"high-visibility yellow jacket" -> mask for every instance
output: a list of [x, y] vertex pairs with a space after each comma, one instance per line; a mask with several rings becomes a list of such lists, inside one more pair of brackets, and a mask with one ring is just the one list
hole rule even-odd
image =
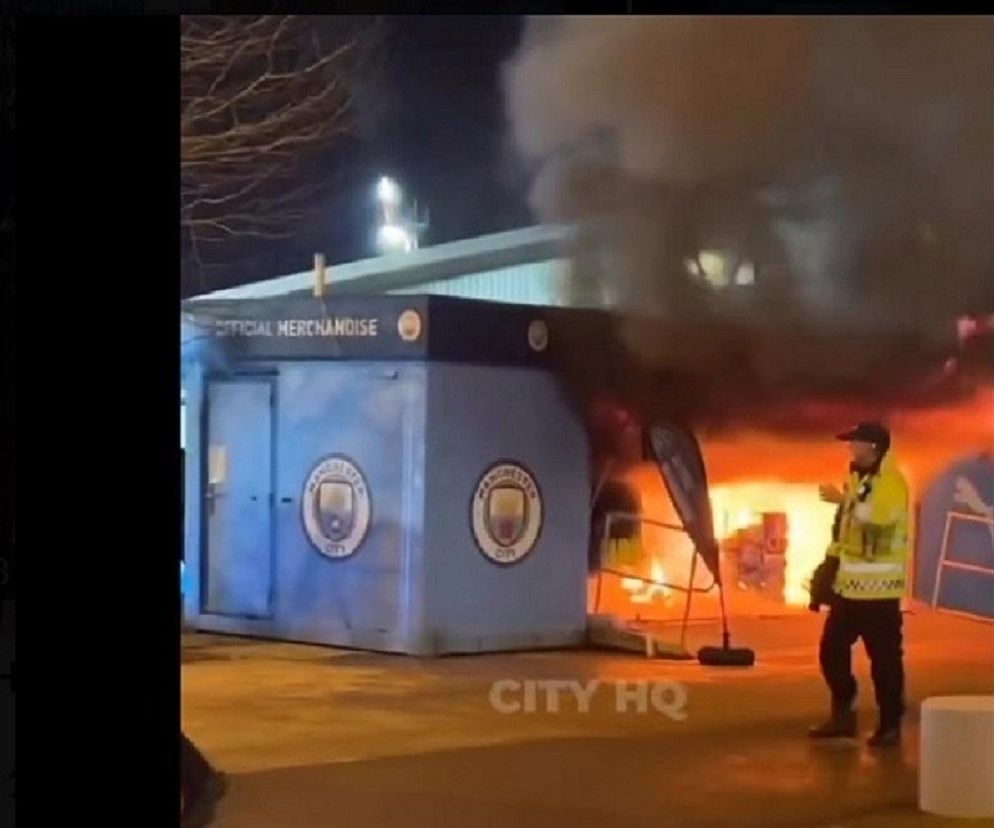
[[876, 473], [862, 474], [852, 470], [845, 486], [844, 499], [839, 512], [837, 532], [827, 554], [839, 558], [839, 568], [834, 581], [834, 591], [845, 598], [863, 600], [902, 598], [905, 590], [906, 568], [908, 552], [908, 489], [905, 479], [896, 466], [893, 456], [888, 452], [882, 460]]

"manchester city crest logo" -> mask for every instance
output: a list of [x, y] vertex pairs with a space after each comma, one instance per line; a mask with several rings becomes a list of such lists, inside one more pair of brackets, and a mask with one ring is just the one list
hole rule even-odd
[[398, 319], [398, 333], [402, 340], [406, 342], [412, 342], [416, 340], [420, 337], [422, 329], [422, 323], [421, 318], [417, 311], [409, 309], [402, 312]]
[[331, 559], [351, 556], [363, 542], [369, 526], [371, 508], [369, 490], [361, 470], [349, 459], [342, 455], [334, 455], [325, 459], [314, 468], [307, 479], [302, 500], [303, 520], [307, 536], [317, 550]]
[[473, 536], [482, 553], [494, 563], [511, 564], [521, 560], [534, 548], [542, 528], [543, 508], [541, 493], [533, 476], [521, 465], [511, 462], [501, 462], [489, 468], [480, 479], [473, 496], [471, 520]]
[[540, 352], [545, 351], [548, 346], [549, 340], [549, 333], [547, 324], [544, 320], [538, 319], [534, 319], [529, 325], [527, 333], [528, 342], [533, 351]]

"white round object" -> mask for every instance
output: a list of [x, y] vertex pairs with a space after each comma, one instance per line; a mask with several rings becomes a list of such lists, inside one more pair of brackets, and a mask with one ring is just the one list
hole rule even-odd
[[919, 784], [919, 806], [922, 811], [941, 816], [959, 818], [994, 818], [994, 696], [944, 696], [929, 698], [922, 703]]

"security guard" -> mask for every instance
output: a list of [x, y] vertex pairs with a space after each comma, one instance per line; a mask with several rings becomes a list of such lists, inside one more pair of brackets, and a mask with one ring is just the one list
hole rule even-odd
[[858, 688], [851, 669], [851, 647], [861, 637], [871, 662], [871, 673], [880, 714], [879, 725], [867, 743], [872, 747], [894, 746], [900, 742], [900, 724], [904, 709], [904, 678], [902, 660], [902, 624], [900, 601], [905, 589], [907, 547], [908, 487], [890, 452], [890, 433], [878, 422], [864, 422], [837, 438], [850, 443], [852, 460], [849, 476], [843, 491], [830, 484], [820, 486], [821, 500], [838, 505], [831, 546], [813, 581], [811, 609], [816, 611], [823, 602], [831, 607], [821, 638], [819, 656], [821, 669], [832, 695], [831, 719], [810, 731], [811, 738], [854, 737], [858, 729], [853, 705]]

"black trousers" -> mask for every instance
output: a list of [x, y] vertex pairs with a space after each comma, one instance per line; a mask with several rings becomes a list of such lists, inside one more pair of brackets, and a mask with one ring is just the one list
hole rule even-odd
[[857, 695], [857, 683], [851, 669], [852, 645], [861, 637], [871, 665], [871, 674], [880, 715], [880, 726], [884, 729], [898, 726], [904, 711], [904, 682], [902, 636], [902, 619], [899, 599], [869, 600], [853, 600], [835, 597], [824, 627], [820, 644], [819, 657], [822, 674], [831, 690], [833, 711], [850, 710]]

